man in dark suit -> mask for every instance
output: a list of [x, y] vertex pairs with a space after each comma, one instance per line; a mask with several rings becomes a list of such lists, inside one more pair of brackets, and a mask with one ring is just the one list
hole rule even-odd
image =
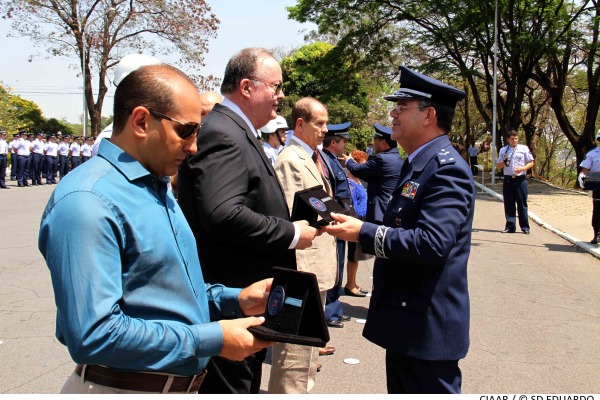
[[462, 378], [458, 362], [467, 355], [469, 344], [469, 329], [470, 311], [467, 278], [467, 265], [469, 256], [475, 196], [474, 184], [469, 166], [452, 146], [447, 136], [452, 124], [456, 103], [465, 97], [465, 92], [401, 66], [401, 89], [384, 99], [397, 102], [390, 114], [393, 118], [392, 139], [397, 140], [408, 156], [381, 224], [370, 223], [342, 215], [332, 214], [339, 224], [327, 226], [325, 231], [347, 241], [359, 241], [364, 252], [377, 255], [373, 276], [374, 286], [363, 336], [386, 349], [387, 388], [389, 393], [460, 393]]
[[392, 130], [388, 127], [383, 126], [379, 124], [375, 124], [374, 145], [375, 155], [369, 157], [366, 163], [360, 164], [348, 157], [346, 161], [346, 168], [355, 176], [367, 183], [367, 195], [368, 201], [365, 221], [381, 224], [384, 214], [393, 191], [396, 186], [400, 170], [402, 166], [402, 158], [399, 154], [397, 147], [397, 142], [391, 138]]
[[[198, 152], [184, 161], [179, 170], [179, 203], [194, 233], [205, 280], [218, 282], [228, 285], [241, 285], [272, 276], [272, 266], [296, 268], [294, 249], [309, 248], [317, 232], [304, 221], [292, 223], [284, 195], [274, 170], [257, 138], [259, 128], [275, 117], [279, 101], [284, 99], [281, 68], [270, 52], [260, 48], [247, 48], [234, 55], [227, 65], [220, 91], [225, 98], [221, 104], [216, 104], [211, 112], [202, 122], [202, 128], [198, 136]], [[236, 362], [217, 357], [212, 359], [208, 366], [208, 373], [200, 393], [258, 393], [261, 380], [261, 367], [267, 351], [262, 351], [241, 362]]]
[[[334, 197], [336, 201], [351, 205], [352, 201], [348, 180], [345, 172], [337, 157], [344, 154], [346, 143], [350, 136], [348, 132], [351, 123], [349, 122], [338, 124], [331, 124], [327, 125], [327, 131], [323, 143], [322, 158], [325, 162], [327, 173], [327, 177], [332, 187]], [[338, 255], [338, 279], [336, 285], [327, 291], [325, 313], [328, 327], [343, 328], [345, 321], [349, 321], [351, 317], [344, 314], [342, 304], [339, 300], [341, 288], [343, 281], [344, 266], [345, 262], [346, 242], [340, 239], [336, 240]], [[321, 350], [321, 354], [329, 354], [336, 349], [329, 346]]]

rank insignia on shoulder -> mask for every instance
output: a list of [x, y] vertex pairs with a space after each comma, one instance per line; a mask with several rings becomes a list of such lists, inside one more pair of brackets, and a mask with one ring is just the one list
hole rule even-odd
[[455, 162], [455, 158], [453, 157], [449, 157], [450, 153], [448, 150], [442, 149], [438, 152], [437, 157], [441, 165], [450, 164], [456, 163]]
[[404, 184], [401, 194], [404, 197], [406, 197], [412, 200], [416, 195], [420, 184], [416, 182], [412, 181], [409, 181]]

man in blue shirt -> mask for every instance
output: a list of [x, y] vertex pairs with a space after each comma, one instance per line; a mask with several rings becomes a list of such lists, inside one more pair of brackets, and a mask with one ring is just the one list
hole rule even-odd
[[[196, 392], [202, 382], [209, 358], [217, 355], [239, 361], [271, 344], [257, 339], [247, 331], [248, 327], [261, 324], [264, 319], [255, 317], [234, 319], [243, 315], [257, 315], [264, 311], [266, 293], [270, 288], [270, 280], [263, 280], [243, 290], [205, 284], [197, 254], [194, 236], [167, 184], [186, 155], [196, 153], [196, 135], [200, 126], [201, 103], [197, 89], [191, 80], [179, 70], [164, 64], [143, 67], [128, 75], [116, 89], [114, 104], [114, 131], [111, 141], [102, 141], [98, 155], [61, 181], [51, 196], [43, 215], [39, 235], [39, 248], [50, 269], [57, 308], [56, 336], [68, 349], [77, 367], [63, 388], [62, 393]], [[230, 319], [216, 322], [222, 316]]]

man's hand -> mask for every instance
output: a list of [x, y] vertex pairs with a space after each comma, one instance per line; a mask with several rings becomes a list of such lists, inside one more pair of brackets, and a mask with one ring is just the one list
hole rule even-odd
[[584, 172], [580, 172], [578, 176], [578, 182], [581, 188], [585, 187], [584, 186], [584, 181], [586, 176]]
[[301, 221], [297, 221], [293, 223], [300, 228], [300, 236], [297, 244], [296, 245], [295, 249], [301, 250], [310, 247], [315, 236], [318, 236], [320, 233], [317, 229], [309, 225], [308, 221], [303, 220]]
[[254, 283], [241, 291], [238, 297], [240, 307], [244, 315], [249, 316], [263, 314], [265, 310], [273, 279], [274, 278], [268, 278]]
[[222, 320], [218, 322], [222, 328], [223, 334], [223, 345], [219, 356], [235, 361], [241, 361], [247, 357], [273, 344], [273, 343], [256, 338], [246, 329], [252, 326], [256, 326], [261, 325], [264, 321], [264, 317], [249, 317], [240, 319], [226, 320]]
[[338, 155], [338, 159], [344, 168], [346, 165], [346, 161], [351, 157], [347, 156], [349, 155], [343, 154], [339, 156]]
[[342, 240], [350, 242], [358, 242], [358, 235], [364, 222], [356, 218], [341, 214], [333, 213], [332, 211], [331, 216], [335, 222], [323, 228], [325, 232]]

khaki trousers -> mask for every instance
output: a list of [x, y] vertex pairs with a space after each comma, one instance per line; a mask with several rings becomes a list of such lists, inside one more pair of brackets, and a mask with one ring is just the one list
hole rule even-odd
[[[145, 392], [129, 390], [119, 389], [107, 386], [99, 385], [88, 381], [84, 381], [80, 376], [73, 372], [69, 377], [63, 386], [60, 393], [63, 394], [144, 394], [157, 393], [155, 392]], [[190, 394], [197, 394], [197, 392], [190, 392]]]
[[[277, 343], [272, 348], [272, 362], [270, 378], [268, 389], [269, 394], [307, 394], [314, 386], [317, 372], [318, 356], [318, 347], [313, 347], [293, 344]], [[321, 291], [320, 293], [322, 304], [325, 304], [326, 291]]]

